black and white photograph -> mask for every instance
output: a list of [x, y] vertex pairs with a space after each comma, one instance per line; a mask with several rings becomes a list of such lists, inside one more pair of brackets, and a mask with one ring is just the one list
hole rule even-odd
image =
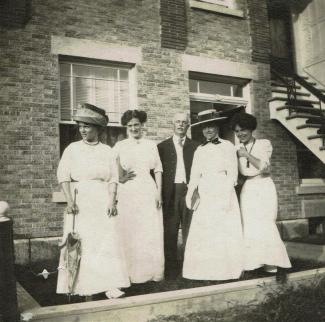
[[0, 322], [325, 322], [325, 0], [0, 0]]

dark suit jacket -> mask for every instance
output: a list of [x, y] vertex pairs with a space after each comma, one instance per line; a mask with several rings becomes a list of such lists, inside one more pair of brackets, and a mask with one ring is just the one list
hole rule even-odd
[[[175, 148], [172, 137], [165, 140], [158, 144], [158, 149], [163, 168], [162, 181], [162, 189], [163, 209], [168, 209], [170, 206], [170, 202], [172, 198], [173, 188], [176, 171], [177, 159], [176, 149]], [[190, 139], [186, 137], [183, 149], [183, 153], [184, 163], [186, 175], [186, 183], [188, 183], [190, 178], [190, 174], [193, 158], [194, 153], [199, 144], [199, 143]]]

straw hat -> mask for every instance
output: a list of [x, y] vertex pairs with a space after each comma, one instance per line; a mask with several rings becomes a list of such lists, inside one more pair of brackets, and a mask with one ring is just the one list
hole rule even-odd
[[83, 103], [85, 104], [80, 105], [76, 111], [76, 112], [73, 118], [75, 122], [82, 122], [86, 123], [100, 126], [104, 127], [106, 126], [108, 122], [108, 118], [106, 114], [105, 110], [98, 107], [87, 103]]
[[220, 112], [218, 112], [214, 109], [209, 109], [198, 113], [197, 117], [198, 121], [190, 125], [193, 126], [191, 127], [207, 123], [217, 123], [223, 120], [227, 119], [227, 117], [224, 117], [220, 116]]

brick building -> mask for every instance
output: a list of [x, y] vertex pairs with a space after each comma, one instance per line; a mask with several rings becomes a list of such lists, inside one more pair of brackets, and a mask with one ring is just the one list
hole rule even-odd
[[[139, 108], [148, 112], [147, 135], [158, 142], [171, 134], [171, 118], [176, 111], [189, 111], [193, 119], [200, 110], [212, 107], [230, 114], [242, 105], [259, 119], [258, 137], [271, 139], [273, 145], [272, 176], [277, 186], [279, 198], [279, 219], [282, 233], [291, 235], [307, 233], [311, 209], [316, 209], [320, 218], [325, 190], [323, 184], [316, 181], [302, 187], [299, 160], [299, 142], [283, 124], [270, 118], [269, 98], [276, 99], [271, 82], [270, 54], [277, 51], [270, 45], [276, 43], [278, 28], [287, 28], [292, 8], [285, 7], [287, 15], [280, 17], [269, 15], [277, 1], [255, 0], [95, 0], [91, 1], [5, 0], [0, 6], [0, 112], [1, 116], [0, 199], [10, 202], [16, 238], [56, 237], [61, 235], [64, 204], [56, 179], [56, 170], [61, 153], [66, 145], [77, 138], [71, 116], [78, 103], [86, 101], [105, 108], [111, 121], [103, 138], [111, 145], [125, 133], [119, 125], [120, 114], [127, 108]], [[316, 155], [318, 180], [324, 175], [323, 164]], [[234, 141], [232, 133], [224, 127], [221, 135]], [[195, 139], [199, 133], [191, 133]], [[291, 0], [294, 9], [297, 4]], [[270, 24], [273, 29], [270, 37]]]

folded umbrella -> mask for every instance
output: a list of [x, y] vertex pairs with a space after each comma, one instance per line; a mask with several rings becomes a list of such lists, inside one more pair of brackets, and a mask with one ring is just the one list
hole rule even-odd
[[[79, 235], [75, 231], [75, 218], [76, 214], [73, 212], [73, 223], [72, 232], [68, 233], [64, 242], [61, 246], [62, 248], [65, 247], [63, 258], [64, 258], [64, 263], [62, 268], [66, 271], [68, 280], [68, 286], [69, 294], [73, 293], [76, 280], [78, 275], [81, 257], [81, 240]], [[75, 188], [74, 193], [74, 205], [76, 202], [76, 197], [77, 191]]]

